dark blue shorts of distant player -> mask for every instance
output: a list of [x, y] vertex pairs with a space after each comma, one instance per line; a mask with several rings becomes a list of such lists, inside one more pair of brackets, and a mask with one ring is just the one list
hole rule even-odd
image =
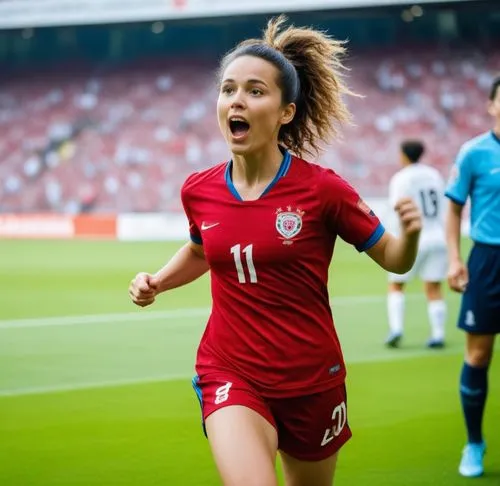
[[475, 243], [468, 260], [469, 282], [466, 290], [463, 295], [458, 323], [458, 327], [469, 333], [478, 334], [495, 334], [500, 333], [500, 246], [495, 246], [479, 243]]

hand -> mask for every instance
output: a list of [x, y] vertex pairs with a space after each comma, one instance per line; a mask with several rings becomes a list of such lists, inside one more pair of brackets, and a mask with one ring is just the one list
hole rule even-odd
[[420, 233], [422, 226], [422, 221], [419, 209], [415, 203], [411, 198], [402, 198], [397, 203], [394, 209], [398, 214], [402, 228], [403, 234], [407, 236], [411, 235], [416, 236]]
[[129, 284], [129, 295], [134, 303], [140, 307], [144, 307], [153, 304], [158, 293], [158, 285], [159, 283], [155, 277], [147, 273], [141, 272], [136, 275]]
[[461, 260], [454, 260], [450, 262], [448, 274], [448, 283], [451, 290], [461, 293], [465, 292], [469, 279], [468, 272], [467, 268]]

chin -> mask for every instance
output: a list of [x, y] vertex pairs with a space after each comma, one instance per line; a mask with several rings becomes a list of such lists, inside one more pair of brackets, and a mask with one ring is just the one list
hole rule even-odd
[[250, 147], [246, 144], [241, 144], [231, 143], [230, 142], [229, 147], [232, 153], [236, 155], [245, 155], [249, 153], [250, 153]]

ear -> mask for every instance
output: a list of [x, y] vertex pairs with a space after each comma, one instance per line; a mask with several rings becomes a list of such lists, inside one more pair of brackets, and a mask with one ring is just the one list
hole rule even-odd
[[295, 115], [296, 111], [296, 107], [295, 103], [290, 103], [284, 107], [280, 121], [282, 125], [286, 125], [290, 123], [293, 119]]
[[494, 110], [494, 100], [489, 100], [487, 104], [487, 112], [488, 112], [490, 116], [494, 117], [496, 116]]

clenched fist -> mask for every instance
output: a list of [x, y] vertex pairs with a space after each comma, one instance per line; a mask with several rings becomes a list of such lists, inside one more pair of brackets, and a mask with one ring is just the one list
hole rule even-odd
[[422, 227], [422, 221], [420, 212], [414, 201], [410, 198], [403, 198], [399, 200], [394, 208], [398, 215], [400, 220], [402, 232], [406, 235], [411, 235], [418, 234]]
[[450, 262], [448, 273], [448, 283], [450, 288], [454, 291], [461, 293], [463, 293], [466, 289], [469, 279], [467, 267], [465, 265], [461, 260], [455, 260]]
[[129, 294], [133, 302], [138, 306], [145, 307], [154, 303], [156, 295], [158, 294], [158, 289], [159, 283], [153, 275], [147, 273], [141, 272], [134, 277], [130, 283], [129, 288]]

